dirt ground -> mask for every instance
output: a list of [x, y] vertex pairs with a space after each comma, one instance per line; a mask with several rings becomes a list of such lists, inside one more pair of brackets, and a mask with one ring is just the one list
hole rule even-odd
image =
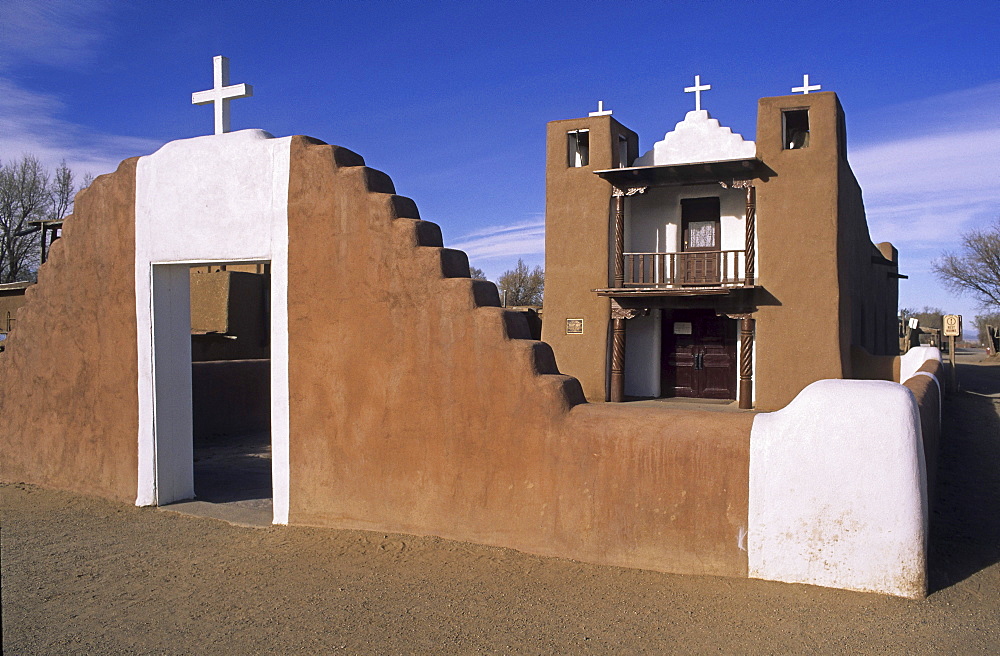
[[347, 653], [353, 654], [602, 653], [789, 653], [998, 654], [1000, 646], [1000, 363], [981, 363], [982, 352], [962, 354], [958, 372], [965, 390], [946, 401], [938, 500], [933, 510], [931, 547], [932, 595], [920, 601], [763, 581], [681, 576], [590, 565], [428, 537], [291, 527], [249, 528], [21, 485], [0, 487], [4, 654], [174, 654]]

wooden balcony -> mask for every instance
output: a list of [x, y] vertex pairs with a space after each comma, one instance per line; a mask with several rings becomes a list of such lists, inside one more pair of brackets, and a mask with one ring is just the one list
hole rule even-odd
[[626, 252], [622, 254], [622, 278], [614, 288], [594, 290], [603, 296], [638, 295], [700, 295], [727, 294], [734, 290], [753, 286], [753, 281], [748, 274], [746, 250], [721, 250], [715, 251], [667, 252]]
[[742, 250], [724, 250], [720, 251], [703, 251], [672, 253], [624, 253], [625, 275], [622, 287], [629, 288], [730, 286], [742, 286], [746, 284], [746, 252]]

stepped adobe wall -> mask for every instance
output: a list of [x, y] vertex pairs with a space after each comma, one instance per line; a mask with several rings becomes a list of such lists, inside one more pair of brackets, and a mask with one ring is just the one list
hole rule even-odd
[[135, 242], [135, 173], [138, 157], [123, 161], [115, 173], [101, 176], [76, 196], [74, 214], [65, 220], [61, 238], [53, 243], [46, 263], [39, 269], [38, 283], [27, 290], [27, 304], [18, 310], [16, 326], [6, 341], [6, 349], [0, 356], [0, 477], [6, 481], [21, 481], [101, 496], [131, 503], [135, 499], [137, 474], [137, 368], [135, 298], [133, 269]]
[[343, 149], [297, 139], [292, 142], [289, 208], [290, 523], [430, 534], [597, 562], [673, 571], [746, 575], [746, 556], [737, 543], [745, 525], [750, 415], [669, 411], [657, 408], [585, 405], [578, 381], [559, 374], [549, 345], [532, 339], [522, 314], [502, 309], [493, 284], [469, 279], [465, 253], [443, 248], [439, 228], [420, 219], [414, 202], [396, 195], [391, 180]]
[[[287, 399], [272, 388], [272, 404], [287, 404], [287, 464], [276, 454], [275, 509], [283, 494], [289, 523], [431, 534], [594, 562], [677, 572], [745, 576], [750, 414], [684, 412], [652, 407], [586, 405], [578, 381], [560, 374], [550, 347], [532, 339], [523, 315], [501, 309], [494, 286], [470, 279], [465, 253], [443, 248], [439, 227], [419, 219], [415, 203], [396, 194], [389, 176], [364, 166], [361, 156], [300, 136], [288, 143]], [[174, 453], [152, 453], [136, 396], [151, 379], [136, 351], [140, 331], [151, 332], [149, 318], [138, 317], [136, 285], [146, 280], [135, 247], [136, 159], [79, 195], [76, 216], [69, 221], [0, 360], [6, 390], [0, 401], [4, 425], [0, 477], [130, 501], [156, 499], [143, 485], [152, 468], [185, 460]], [[183, 148], [236, 148], [267, 136], [232, 134], [170, 144], [168, 156], [148, 165], [141, 184], [164, 184], [162, 162], [197, 162], [183, 155]], [[184, 173], [185, 207], [198, 208], [197, 194], [215, 203], [220, 189], [209, 176]], [[179, 212], [170, 221], [201, 221], [189, 229], [203, 229], [205, 217]], [[140, 195], [169, 202], [176, 196], [165, 187]], [[283, 144], [271, 140], [266, 157], [283, 158]], [[143, 201], [143, 210], [155, 222], [156, 205]], [[178, 224], [178, 245], [189, 227]], [[239, 259], [229, 243], [225, 258]]]

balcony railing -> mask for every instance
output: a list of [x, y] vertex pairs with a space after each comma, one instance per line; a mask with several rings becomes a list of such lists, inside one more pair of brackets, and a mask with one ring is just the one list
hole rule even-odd
[[694, 251], [674, 253], [624, 253], [624, 287], [643, 288], [724, 287], [744, 286], [747, 282], [746, 269], [746, 250], [722, 250], [718, 251]]

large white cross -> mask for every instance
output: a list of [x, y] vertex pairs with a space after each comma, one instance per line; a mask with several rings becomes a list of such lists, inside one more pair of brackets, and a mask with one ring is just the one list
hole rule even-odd
[[811, 91], [816, 91], [821, 90], [821, 85], [809, 85], [809, 75], [804, 73], [803, 78], [803, 86], [799, 87], [795, 87], [790, 90], [794, 93], [799, 92], [807, 94]]
[[248, 84], [229, 85], [229, 58], [220, 55], [214, 57], [214, 87], [208, 90], [192, 93], [192, 104], [201, 104], [214, 103], [215, 129], [215, 135], [230, 132], [230, 109], [229, 104], [231, 99], [249, 97], [253, 96], [253, 87]]
[[603, 101], [598, 101], [598, 110], [595, 112], [590, 112], [589, 115], [590, 117], [610, 115], [612, 114], [612, 110], [605, 110], [603, 107]]
[[684, 88], [684, 92], [691, 92], [695, 93], [696, 104], [695, 111], [701, 111], [701, 92], [712, 89], [710, 85], [701, 85], [700, 75], [696, 75], [694, 79], [694, 86]]

